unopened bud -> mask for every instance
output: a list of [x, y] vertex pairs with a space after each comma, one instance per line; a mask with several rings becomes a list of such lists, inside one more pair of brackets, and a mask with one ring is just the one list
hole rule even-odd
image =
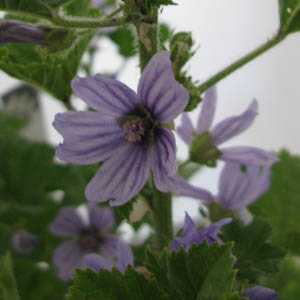
[[37, 244], [37, 237], [30, 233], [25, 230], [20, 230], [14, 234], [12, 238], [12, 246], [15, 251], [20, 254], [29, 254], [33, 251]]

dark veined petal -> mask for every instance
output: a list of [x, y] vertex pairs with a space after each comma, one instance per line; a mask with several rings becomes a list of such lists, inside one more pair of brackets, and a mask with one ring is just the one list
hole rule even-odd
[[278, 295], [274, 290], [261, 286], [254, 286], [256, 287], [249, 288], [245, 290], [245, 296], [250, 300], [276, 300], [278, 299]]
[[56, 152], [57, 157], [65, 162], [77, 164], [90, 164], [102, 161], [113, 155], [116, 150], [123, 144], [125, 143], [123, 132], [115, 119], [109, 116], [104, 116], [97, 112], [68, 112], [55, 115], [55, 120], [53, 124], [57, 131], [61, 133], [64, 139], [63, 143], [58, 146]]
[[192, 123], [190, 118], [187, 113], [183, 113], [181, 119], [181, 123], [177, 128], [176, 130], [181, 139], [188, 145], [190, 145], [191, 144], [193, 140], [193, 136], [195, 132], [195, 130]]
[[100, 272], [99, 271], [104, 269], [105, 270], [111, 271], [113, 267], [113, 264], [111, 259], [103, 257], [103, 256], [96, 254], [87, 254], [89, 255], [85, 255], [83, 259], [83, 268], [87, 268], [92, 270], [96, 272]]
[[224, 161], [229, 162], [233, 162], [246, 165], [268, 166], [272, 165], [278, 161], [276, 154], [259, 148], [248, 146], [237, 146], [235, 147], [221, 148], [221, 154], [222, 152], [221, 159]]
[[197, 126], [197, 134], [201, 134], [208, 131], [212, 125], [214, 119], [216, 107], [217, 97], [217, 92], [215, 87], [211, 87], [205, 94], [202, 104], [201, 112], [198, 119]]
[[98, 75], [81, 78], [77, 78], [72, 81], [72, 88], [75, 94], [84, 101], [92, 108], [105, 115], [117, 116], [122, 116], [134, 110], [138, 102], [138, 100], [135, 92], [121, 82], [114, 79], [97, 74]]
[[85, 226], [82, 220], [78, 214], [75, 208], [67, 207], [63, 207], [59, 212], [57, 216], [53, 222], [50, 226], [50, 231], [55, 235], [63, 237], [71, 237], [78, 236], [84, 228]]
[[254, 100], [245, 111], [240, 115], [228, 118], [216, 125], [212, 132], [212, 136], [214, 141], [217, 146], [224, 142], [232, 138], [233, 137], [238, 135], [250, 127], [258, 113], [258, 104], [256, 100]]
[[58, 269], [58, 275], [61, 279], [66, 281], [67, 280], [71, 279], [72, 276], [76, 268], [80, 267], [80, 266], [82, 262], [82, 257], [83, 253], [81, 251], [79, 246], [76, 241], [72, 240], [64, 242], [62, 244], [55, 249], [53, 259], [54, 264]]
[[182, 112], [183, 112], [188, 102], [189, 95], [185, 88], [175, 80], [169, 53], [165, 51], [157, 54], [152, 58], [144, 70], [139, 83], [138, 92], [139, 97], [143, 103], [161, 123], [171, 122], [175, 118]]
[[94, 202], [102, 202], [110, 200], [110, 205], [113, 206], [121, 205], [125, 203], [138, 193], [143, 187], [149, 175], [150, 169], [149, 158], [146, 150], [143, 146], [131, 144], [128, 143], [115, 153], [115, 155], [103, 163], [100, 169], [88, 185], [86, 189], [86, 196], [89, 201]]
[[109, 208], [101, 208], [94, 205], [90, 205], [89, 208], [89, 220], [91, 225], [95, 226], [98, 230], [102, 232], [107, 231], [111, 229], [114, 223], [114, 218], [112, 210]]

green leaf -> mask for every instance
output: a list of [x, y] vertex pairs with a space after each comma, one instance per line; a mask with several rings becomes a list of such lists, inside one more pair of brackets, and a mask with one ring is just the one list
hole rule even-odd
[[115, 270], [111, 272], [107, 271], [102, 271], [98, 273], [95, 273], [89, 270], [83, 271], [77, 271], [72, 285], [67, 296], [67, 300], [121, 300], [159, 300], [168, 299], [159, 291], [156, 280], [148, 280], [141, 274], [130, 268], [123, 274]]
[[282, 151], [279, 156], [280, 162], [275, 165], [272, 170], [272, 182], [270, 190], [258, 201], [252, 207], [252, 211], [257, 215], [265, 219], [273, 228], [272, 237], [272, 241], [279, 246], [296, 255], [300, 255], [300, 224], [299, 220], [300, 202], [300, 187], [299, 183], [300, 173], [300, 157], [296, 155], [292, 155], [286, 151]]
[[300, 0], [279, 0], [280, 16], [281, 26], [281, 30], [286, 34], [299, 31], [300, 29]]
[[158, 256], [148, 252], [147, 267], [157, 280], [164, 291], [172, 299], [188, 300], [193, 299], [205, 300], [222, 299], [234, 299], [231, 297], [239, 297], [235, 290], [235, 279], [236, 271], [233, 269], [234, 259], [231, 251], [233, 247], [229, 244], [223, 246], [217, 245], [208, 246], [207, 244], [192, 247], [189, 252], [182, 251], [176, 252], [164, 252]]
[[282, 250], [272, 244], [270, 240], [271, 234], [271, 227], [265, 222], [259, 219], [254, 219], [253, 223], [247, 226], [244, 225], [237, 221], [234, 222], [224, 227], [223, 232], [223, 241], [234, 241], [234, 245], [233, 252], [237, 259], [235, 266], [238, 270], [238, 277], [243, 280], [247, 280], [252, 283], [256, 283], [260, 276], [265, 276], [274, 273], [278, 271], [278, 265], [284, 254]]
[[7, 254], [7, 255], [0, 258], [0, 299], [3, 300], [18, 300], [20, 299], [18, 293], [17, 286], [13, 270], [13, 267], [11, 258], [9, 254]]

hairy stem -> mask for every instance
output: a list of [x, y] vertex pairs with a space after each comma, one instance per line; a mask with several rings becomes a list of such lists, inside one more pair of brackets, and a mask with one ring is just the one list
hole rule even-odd
[[283, 35], [279, 32], [278, 34], [268, 41], [253, 51], [241, 58], [224, 69], [215, 75], [210, 78], [199, 86], [199, 89], [202, 93], [222, 80], [237, 70], [253, 60], [267, 51], [275, 46], [283, 40], [286, 36], [287, 35]]

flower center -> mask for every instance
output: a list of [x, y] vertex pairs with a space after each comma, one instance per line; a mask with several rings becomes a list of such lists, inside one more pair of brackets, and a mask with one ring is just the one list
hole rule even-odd
[[125, 122], [123, 125], [123, 129], [125, 137], [126, 140], [133, 143], [138, 142], [140, 142], [145, 134], [146, 130], [144, 122], [142, 119], [138, 118], [139, 119], [133, 120], [135, 119], [126, 121]]
[[97, 252], [99, 248], [99, 246], [101, 242], [101, 237], [98, 230], [95, 228], [91, 227], [82, 231], [79, 240], [79, 244], [81, 249], [86, 252]]

